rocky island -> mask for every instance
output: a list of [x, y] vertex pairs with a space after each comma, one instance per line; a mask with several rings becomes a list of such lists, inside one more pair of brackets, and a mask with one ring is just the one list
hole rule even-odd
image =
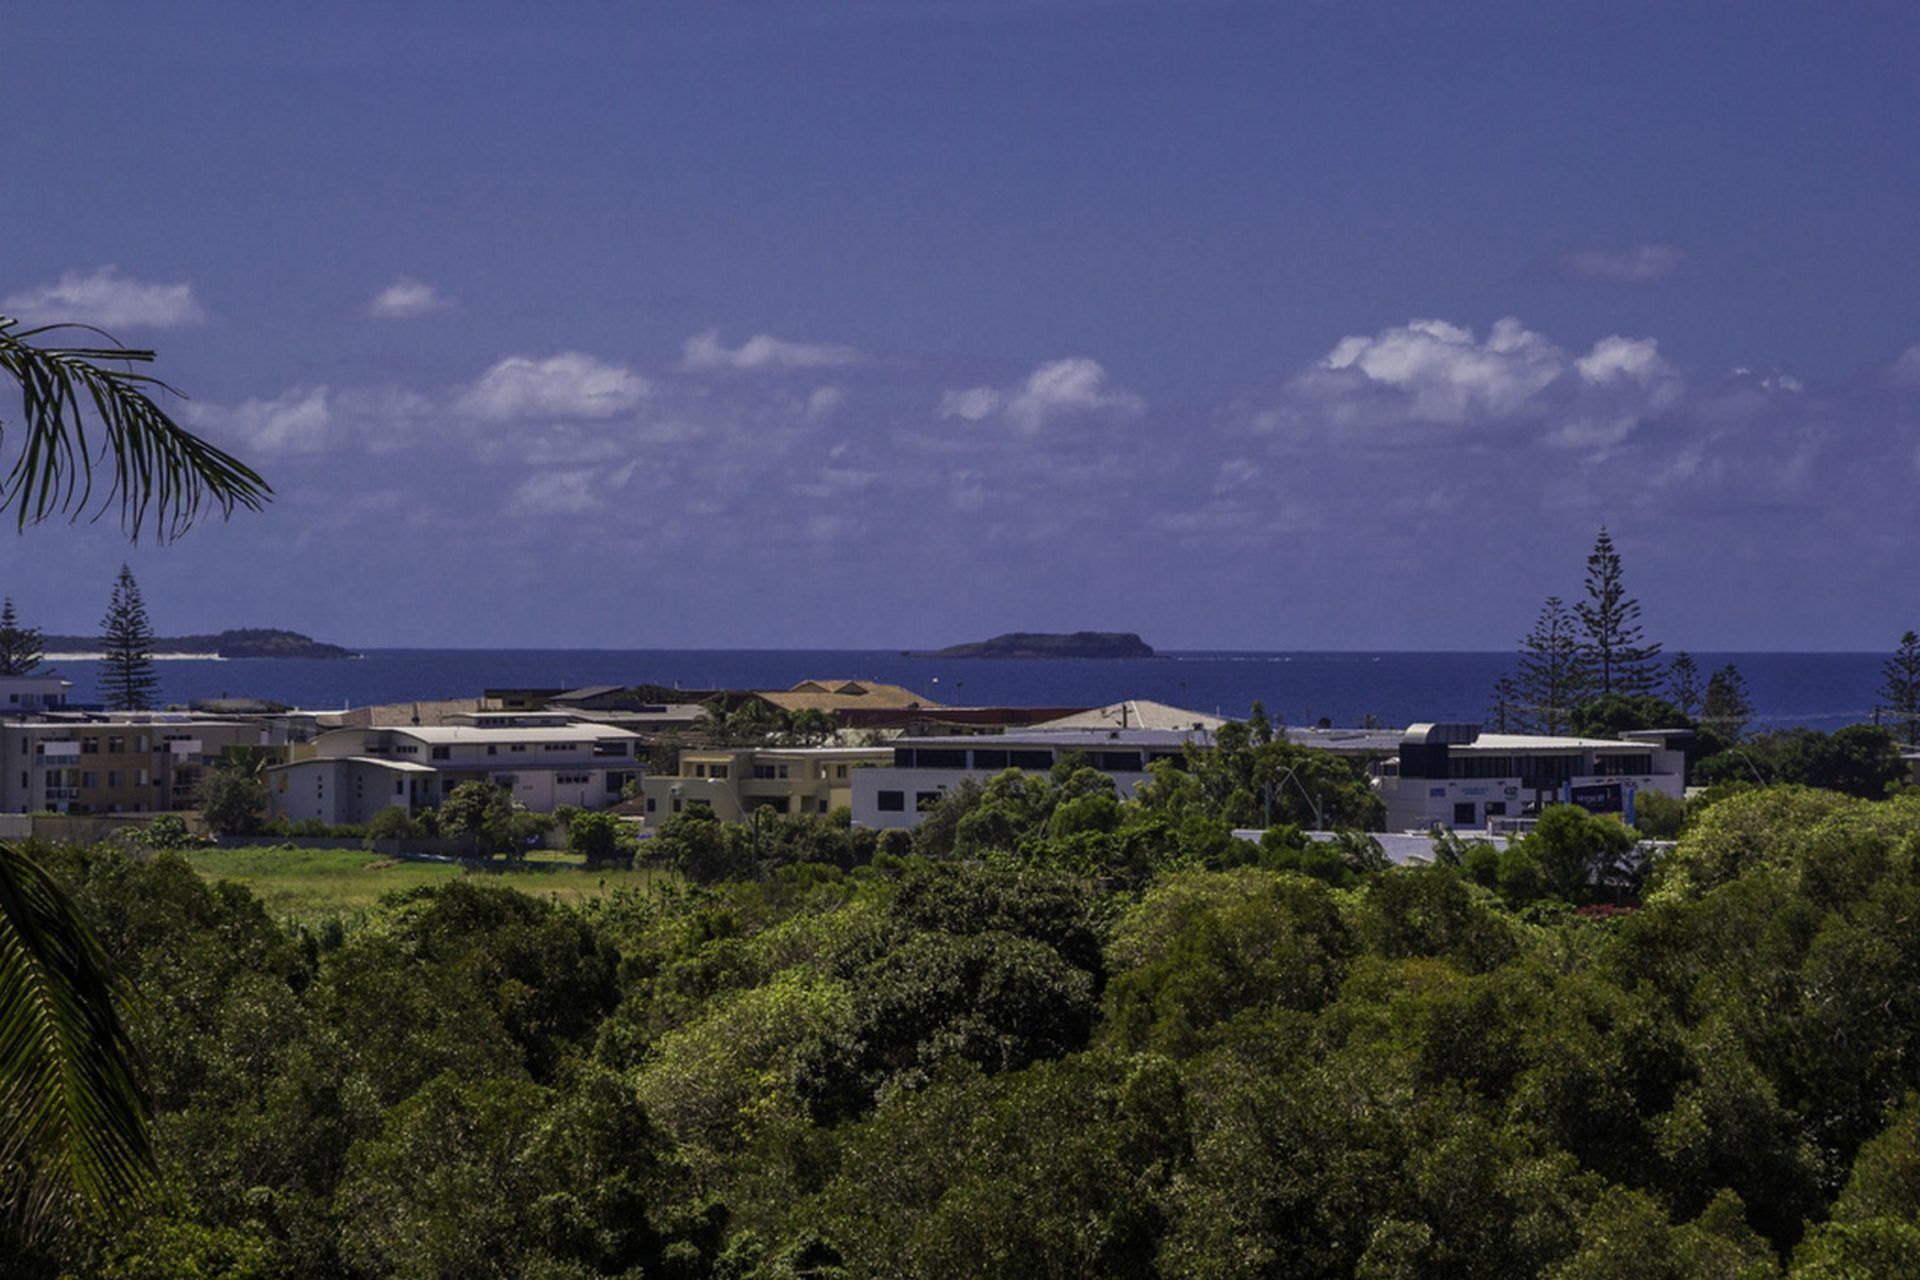
[[1006, 633], [988, 640], [957, 645], [936, 651], [926, 656], [941, 658], [1089, 659], [1136, 659], [1157, 657], [1156, 651], [1135, 633], [1081, 631], [1072, 633]]
[[[294, 632], [267, 628], [229, 629], [218, 633], [155, 638], [151, 652], [154, 656], [211, 655], [227, 659], [258, 658], [347, 658], [357, 656], [353, 651]], [[99, 636], [47, 635], [41, 640], [48, 657], [94, 653], [100, 650], [102, 642]]]

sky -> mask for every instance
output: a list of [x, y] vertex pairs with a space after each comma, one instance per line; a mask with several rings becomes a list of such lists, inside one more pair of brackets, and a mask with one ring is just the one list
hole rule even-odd
[[1576, 595], [1596, 529], [1610, 527], [1651, 633], [1674, 649], [1885, 650], [1920, 617], [1920, 6], [1902, 4], [1214, 3], [1203, 0], [787, 0], [781, 3], [179, 4], [11, 6], [1, 30], [10, 118], [0, 142], [0, 315], [95, 324], [158, 355], [178, 419], [257, 466], [277, 492], [268, 510], [130, 548], [111, 517], [0, 538], [0, 588], [49, 631], [90, 630], [126, 560], [162, 633], [274, 625], [361, 647], [886, 648], [934, 646], [1011, 630], [1130, 629], [1169, 649], [1508, 649], [1548, 594]]

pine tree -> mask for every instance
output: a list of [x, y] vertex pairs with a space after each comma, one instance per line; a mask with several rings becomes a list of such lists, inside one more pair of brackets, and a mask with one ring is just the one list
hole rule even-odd
[[1729, 663], [1710, 677], [1706, 687], [1701, 718], [1702, 725], [1731, 741], [1738, 741], [1753, 715], [1744, 680], [1736, 665]]
[[1575, 607], [1583, 634], [1581, 640], [1582, 660], [1593, 676], [1593, 695], [1639, 696], [1651, 693], [1657, 688], [1659, 676], [1655, 661], [1662, 646], [1645, 642], [1639, 621], [1641, 609], [1638, 600], [1626, 594], [1620, 557], [1606, 528], [1602, 526], [1588, 559], [1585, 588], [1588, 599]]
[[1670, 662], [1668, 672], [1668, 699], [1689, 719], [1694, 719], [1702, 703], [1702, 693], [1699, 683], [1699, 669], [1689, 652], [1681, 651]]
[[1495, 684], [1491, 692], [1488, 719], [1491, 730], [1496, 733], [1508, 733], [1520, 731], [1521, 726], [1521, 698], [1519, 686], [1511, 674], [1503, 674]]
[[1557, 595], [1546, 600], [1531, 631], [1522, 639], [1518, 670], [1519, 722], [1524, 728], [1553, 735], [1566, 728], [1574, 710], [1589, 694], [1587, 673], [1581, 658], [1576, 619]]
[[41, 632], [35, 628], [20, 627], [12, 599], [8, 596], [0, 606], [0, 676], [26, 676], [32, 674], [40, 665], [43, 649]]
[[1899, 646], [1883, 667], [1883, 681], [1879, 695], [1890, 727], [1900, 741], [1911, 746], [1920, 744], [1920, 636], [1910, 629], [1902, 635]]
[[105, 656], [102, 686], [111, 710], [149, 710], [158, 687], [152, 656], [154, 638], [141, 596], [130, 569], [123, 564], [113, 589], [108, 611], [102, 621], [102, 646]]

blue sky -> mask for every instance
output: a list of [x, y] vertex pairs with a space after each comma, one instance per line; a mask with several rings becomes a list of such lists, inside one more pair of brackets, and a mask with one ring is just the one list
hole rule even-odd
[[1882, 649], [1920, 620], [1920, 150], [1920, 10], [1911, 5], [1297, 3], [791, 3], [23, 6], [8, 14], [0, 313], [97, 322], [160, 353], [186, 421], [258, 465], [281, 495], [268, 511], [129, 552], [110, 524], [43, 527], [0, 544], [0, 587], [52, 630], [91, 626], [125, 557], [162, 629], [277, 624], [364, 646], [915, 647], [1014, 629], [1126, 628], [1169, 648], [1507, 648], [1547, 593], [1573, 594], [1596, 526], [1612, 526], [1652, 630], [1674, 647]]

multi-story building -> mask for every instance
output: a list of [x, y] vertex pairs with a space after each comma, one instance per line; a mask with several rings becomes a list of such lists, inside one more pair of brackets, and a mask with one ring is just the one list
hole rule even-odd
[[812, 748], [741, 747], [681, 750], [676, 775], [650, 775], [643, 781], [642, 821], [649, 829], [690, 808], [706, 807], [724, 821], [741, 821], [755, 809], [766, 808], [778, 813], [825, 814], [853, 803], [855, 779], [873, 765], [890, 763], [896, 755], [892, 747], [820, 747]]
[[1684, 792], [1684, 755], [1657, 732], [1622, 740], [1483, 733], [1472, 724], [1415, 724], [1403, 733], [1396, 756], [1375, 765], [1375, 787], [1386, 804], [1388, 831], [1483, 827], [1508, 819], [1534, 815], [1548, 804], [1573, 803], [1597, 813], [1614, 813], [1631, 823], [1636, 793], [1653, 789], [1678, 799]]
[[192, 808], [201, 777], [233, 746], [261, 746], [265, 740], [259, 724], [170, 714], [48, 712], [37, 717], [0, 720], [0, 807], [8, 812], [131, 813]]
[[1207, 744], [1212, 739], [1208, 730], [1127, 730], [1117, 729], [1032, 730], [969, 738], [917, 737], [894, 739], [885, 765], [858, 770], [853, 776], [852, 812], [855, 824], [877, 828], [911, 828], [942, 793], [968, 778], [982, 781], [1009, 768], [1045, 772], [1065, 757], [1080, 756], [1089, 766], [1111, 775], [1122, 796], [1130, 796], [1147, 775], [1148, 765], [1159, 759], [1181, 759], [1189, 743]]
[[294, 820], [318, 819], [331, 824], [366, 822], [382, 809], [437, 807], [458, 784], [471, 781], [491, 782], [509, 790], [517, 804], [542, 813], [563, 805], [598, 809], [614, 804], [641, 775], [640, 736], [621, 728], [577, 723], [563, 714], [470, 713], [461, 724], [373, 727], [353, 726], [327, 730], [297, 749], [297, 757], [267, 770], [272, 814]]

